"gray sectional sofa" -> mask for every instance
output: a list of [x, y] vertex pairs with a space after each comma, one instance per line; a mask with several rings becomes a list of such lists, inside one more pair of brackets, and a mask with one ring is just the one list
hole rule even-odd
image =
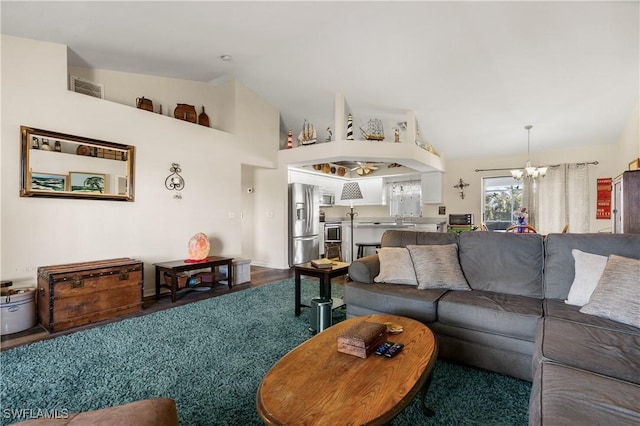
[[[612, 254], [634, 259], [640, 259], [640, 235], [584, 234], [550, 234], [544, 238], [538, 234], [520, 234], [489, 232], [468, 232], [459, 234], [399, 231], [392, 230], [383, 234], [381, 247], [407, 247], [457, 244], [458, 263], [471, 290], [419, 289], [414, 285], [373, 282], [381, 272], [378, 254], [355, 260], [349, 268], [350, 282], [345, 286], [344, 293], [348, 317], [377, 313], [389, 313], [417, 319], [428, 325], [437, 336], [440, 357], [497, 372], [533, 382], [530, 403], [530, 424], [640, 424], [640, 328], [613, 320], [580, 312], [580, 307], [565, 303], [575, 277], [573, 249], [604, 256]], [[637, 285], [632, 291], [633, 298], [640, 299], [640, 269]]]

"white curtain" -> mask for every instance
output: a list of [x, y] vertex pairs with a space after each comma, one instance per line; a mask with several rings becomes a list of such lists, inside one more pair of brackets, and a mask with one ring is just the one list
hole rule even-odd
[[576, 233], [588, 233], [590, 228], [589, 221], [590, 202], [589, 192], [588, 166], [583, 164], [565, 164], [550, 168], [544, 178], [539, 178], [531, 184], [532, 202], [534, 216], [533, 223], [538, 232], [544, 234], [561, 232], [565, 225], [569, 225], [569, 232]]

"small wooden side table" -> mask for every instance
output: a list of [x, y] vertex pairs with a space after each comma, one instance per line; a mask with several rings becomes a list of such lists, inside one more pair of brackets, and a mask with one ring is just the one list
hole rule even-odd
[[301, 303], [301, 275], [319, 278], [319, 289], [320, 297], [324, 299], [333, 299], [333, 310], [345, 305], [343, 299], [331, 298], [331, 279], [335, 277], [347, 275], [348, 271], [349, 263], [341, 262], [335, 262], [331, 269], [327, 268], [316, 268], [309, 262], [302, 264], [294, 265], [295, 277], [295, 315], [300, 316], [302, 306], [310, 307]]
[[[216, 256], [209, 256], [206, 260], [190, 263], [183, 260], [177, 260], [159, 263], [154, 264], [155, 270], [156, 300], [160, 295], [160, 288], [168, 288], [171, 292], [171, 298], [172, 302], [176, 301], [178, 289], [178, 273], [188, 271], [210, 268], [212, 273], [215, 273], [218, 266], [227, 265], [227, 269], [228, 273], [226, 279], [230, 289], [233, 285], [233, 258]], [[165, 271], [171, 276], [171, 283], [161, 283], [161, 276]], [[212, 288], [218, 282], [213, 282], [207, 285]], [[197, 287], [205, 286], [205, 284], [201, 284]]]

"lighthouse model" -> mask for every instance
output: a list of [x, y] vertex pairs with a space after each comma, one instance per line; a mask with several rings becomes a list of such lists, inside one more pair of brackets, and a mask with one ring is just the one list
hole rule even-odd
[[290, 130], [288, 131], [287, 144], [287, 149], [291, 149], [293, 148], [292, 135], [292, 130]]
[[353, 133], [353, 119], [351, 114], [349, 114], [347, 120], [347, 135], [346, 139], [349, 140], [354, 140]]

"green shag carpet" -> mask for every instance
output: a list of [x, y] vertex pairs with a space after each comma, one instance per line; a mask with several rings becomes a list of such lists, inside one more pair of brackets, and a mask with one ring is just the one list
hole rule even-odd
[[[309, 337], [309, 309], [304, 309], [300, 318], [294, 315], [294, 280], [289, 279], [78, 332], [6, 351], [0, 354], [0, 400], [3, 426], [23, 419], [15, 414], [62, 411], [87, 411], [154, 397], [169, 397], [176, 401], [181, 425], [262, 425], [255, 407], [257, 389], [262, 377], [286, 353]], [[531, 385], [527, 382], [459, 365], [437, 361], [425, 403], [437, 413], [432, 419], [423, 417], [417, 399], [393, 421], [392, 425], [527, 425], [528, 401]], [[303, 303], [318, 295], [318, 281], [305, 281], [302, 285]], [[344, 319], [344, 309], [334, 311], [334, 323]], [[334, 284], [334, 295], [341, 296], [342, 287]]]

